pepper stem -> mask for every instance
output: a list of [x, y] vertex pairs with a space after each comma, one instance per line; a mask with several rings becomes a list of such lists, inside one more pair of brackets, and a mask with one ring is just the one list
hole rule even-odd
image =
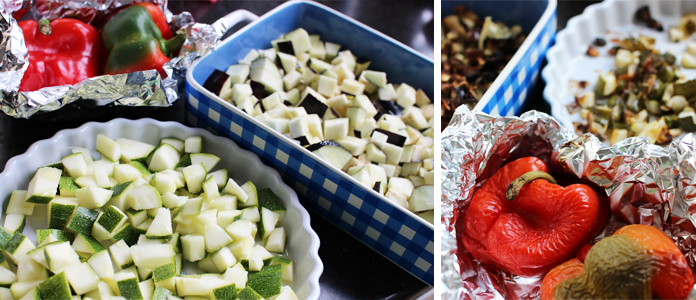
[[184, 42], [185, 42], [186, 38], [184, 34], [178, 34], [170, 39], [162, 42], [160, 44], [161, 51], [167, 56], [171, 58], [172, 55], [175, 51], [180, 49]]
[[507, 189], [506, 194], [506, 199], [509, 201], [515, 199], [521, 188], [525, 185], [537, 179], [542, 179], [546, 180], [551, 183], [556, 184], [556, 180], [549, 174], [545, 172], [541, 171], [530, 171], [517, 178], [511, 183]]
[[50, 25], [50, 21], [47, 19], [41, 19], [39, 22], [39, 30], [43, 35], [47, 36], [51, 35], [52, 31], [52, 27]]

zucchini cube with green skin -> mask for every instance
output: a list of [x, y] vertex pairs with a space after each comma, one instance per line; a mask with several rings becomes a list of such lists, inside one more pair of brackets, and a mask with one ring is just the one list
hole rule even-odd
[[168, 208], [160, 207], [156, 216], [152, 223], [147, 230], [146, 235], [147, 239], [168, 239], [172, 237], [172, 230], [171, 213]]
[[243, 189], [231, 178], [229, 178], [227, 182], [227, 184], [223, 190], [223, 194], [227, 194], [232, 195], [237, 197], [238, 201], [242, 202], [240, 203], [245, 203], [248, 199], [249, 197]]
[[15, 232], [11, 240], [5, 245], [3, 250], [8, 257], [16, 264], [22, 260], [27, 257], [27, 253], [32, 250], [36, 248], [34, 244], [21, 233]]
[[[238, 210], [230, 210], [228, 211], [218, 211], [217, 222], [218, 225], [224, 228], [225, 228], [230, 224], [233, 222], [236, 217], [240, 217], [242, 213], [242, 211]], [[222, 197], [226, 197], [228, 196], [224, 196]], [[232, 197], [233, 199], [233, 196], [229, 196]]]
[[14, 233], [9, 231], [3, 227], [0, 226], [0, 250], [5, 250], [8, 245], [12, 239], [14, 235]]
[[260, 221], [258, 226], [259, 230], [259, 233], [261, 240], [266, 240], [275, 227], [278, 221], [279, 217], [276, 213], [269, 210], [265, 208], [260, 207]]
[[10, 267], [8, 262], [4, 254], [0, 250], [0, 267], [5, 267], [3, 268], [9, 269]]
[[169, 192], [172, 193], [177, 190], [177, 186], [172, 176], [162, 172], [154, 173], [152, 185], [157, 189], [160, 194], [164, 194]]
[[93, 238], [85, 234], [79, 233], [73, 242], [73, 247], [75, 251], [84, 253], [93, 254], [101, 251], [106, 250], [103, 245]]
[[162, 205], [161, 195], [156, 188], [148, 184], [144, 184], [137, 187], [130, 191], [127, 195], [127, 201], [131, 208], [137, 210], [141, 210], [161, 207]]
[[191, 154], [189, 153], [185, 153], [181, 158], [179, 162], [175, 165], [175, 169], [184, 168], [191, 165]]
[[152, 276], [155, 286], [165, 288], [170, 291], [176, 292], [175, 282], [176, 272], [176, 267], [175, 263], [171, 263], [155, 268], [152, 272]]
[[83, 262], [83, 263], [72, 266], [64, 271], [65, 276], [72, 287], [76, 294], [81, 295], [85, 294], [98, 288], [98, 284], [100, 280], [98, 276], [92, 268], [87, 262]]
[[66, 276], [64, 272], [61, 272], [42, 282], [37, 286], [41, 294], [41, 299], [72, 299], [71, 291], [69, 283]]
[[236, 286], [235, 284], [232, 284], [213, 289], [209, 297], [212, 300], [235, 299], [237, 292]]
[[59, 185], [62, 171], [60, 169], [43, 167], [38, 169], [28, 186], [26, 202], [44, 204], [49, 203], [56, 195]]
[[[248, 196], [245, 202], [239, 204], [239, 207], [245, 207], [256, 206], [258, 205], [258, 201], [257, 190], [254, 184], [250, 181], [248, 181], [240, 187], [245, 193]], [[238, 199], [241, 200], [239, 197], [238, 195]]]
[[215, 181], [218, 187], [218, 190], [222, 190], [224, 188], [228, 178], [228, 173], [227, 169], [221, 169], [216, 171], [208, 173], [208, 178], [212, 177]]
[[76, 191], [76, 196], [78, 200], [80, 206], [90, 209], [95, 209], [103, 207], [111, 198], [114, 192], [108, 189], [92, 186], [88, 186], [80, 189]]
[[71, 177], [62, 176], [60, 177], [59, 186], [59, 191], [61, 196], [72, 197], [74, 197], [76, 192], [76, 191], [81, 188], [75, 183], [75, 178]]
[[96, 150], [103, 156], [111, 161], [119, 161], [121, 156], [121, 149], [120, 144], [113, 140], [102, 134], [98, 134], [96, 140]]
[[188, 199], [188, 197], [184, 196], [178, 196], [174, 193], [169, 193], [169, 192], [161, 195], [163, 206], [171, 209], [175, 208], [180, 207], [185, 204]]
[[139, 283], [137, 273], [134, 268], [130, 269], [123, 270], [115, 275], [115, 280], [117, 284], [118, 289], [122, 297], [128, 300], [144, 299]]
[[183, 207], [183, 211], [181, 213], [182, 216], [194, 216], [198, 215], [201, 211], [203, 199], [200, 197], [196, 197], [198, 198], [189, 198], [186, 202]]
[[118, 228], [111, 239], [112, 242], [117, 242], [123, 240], [127, 245], [132, 246], [137, 242], [138, 238], [138, 233], [132, 225], [128, 223], [124, 223]]
[[115, 140], [120, 146], [121, 150], [121, 154], [120, 161], [125, 163], [129, 163], [131, 161], [144, 161], [149, 155], [156, 147], [152, 145], [138, 141], [128, 139], [124, 138], [118, 138]]
[[205, 272], [210, 273], [214, 273], [219, 272], [217, 268], [213, 262], [210, 256], [207, 256], [207, 257], [197, 262], [196, 265], [197, 267]]
[[17, 232], [22, 233], [25, 227], [26, 223], [26, 216], [22, 214], [7, 214], [5, 217], [5, 221], [3, 227], [9, 231], [14, 233]]
[[246, 287], [247, 281], [248, 271], [242, 266], [241, 262], [239, 262], [233, 266], [227, 269], [222, 276], [223, 280], [228, 282], [233, 283], [240, 289]]
[[260, 300], [264, 299], [264, 297], [253, 289], [249, 287], [247, 287], [242, 290], [238, 292], [237, 297], [238, 300]]
[[217, 184], [214, 179], [215, 178], [209, 177], [208, 179], [204, 181], [202, 188], [205, 193], [209, 202], [216, 199], [220, 197], [220, 194], [218, 189]]
[[181, 253], [182, 246], [181, 245], [181, 234], [177, 232], [178, 233], [173, 233], [172, 236], [166, 243], [172, 246], [175, 253]]
[[287, 238], [285, 230], [282, 226], [277, 228], [273, 229], [269, 235], [264, 246], [268, 251], [276, 253], [284, 253], [285, 251], [286, 238]]
[[173, 295], [170, 290], [160, 286], [157, 286], [152, 296], [152, 300], [166, 300], [171, 299], [173, 299], [168, 297], [173, 296]]
[[292, 282], [294, 279], [294, 270], [293, 261], [287, 258], [285, 258], [278, 256], [273, 256], [269, 263], [271, 265], [280, 265], [282, 270], [282, 279], [283, 281]]
[[202, 152], [202, 137], [200, 136], [190, 136], [185, 139], [185, 153], [198, 153]]
[[14, 190], [12, 193], [5, 213], [10, 214], [17, 214], [32, 215], [34, 209], [35, 203], [30, 203], [25, 201], [27, 197], [27, 191], [21, 190]]
[[140, 224], [134, 227], [135, 231], [140, 235], [142, 235], [146, 234], [147, 231], [151, 225], [153, 220], [152, 219], [148, 219], [146, 220]]
[[129, 181], [133, 181], [139, 178], [143, 175], [134, 165], [130, 164], [118, 164], [113, 167], [113, 178], [115, 179], [120, 183], [124, 183]]
[[99, 278], [113, 278], [115, 273], [113, 267], [111, 257], [109, 251], [99, 251], [90, 256], [87, 260], [87, 263], [91, 266], [92, 270], [96, 273]]
[[175, 253], [170, 244], [153, 244], [151, 245], [136, 245], [130, 248], [132, 257], [134, 262], [137, 267], [142, 267], [152, 269], [168, 264], [174, 261], [175, 257]]
[[10, 270], [3, 267], [0, 267], [0, 287], [7, 288], [8, 288], [13, 284], [11, 283], [17, 282], [17, 276], [11, 271]]
[[8, 299], [20, 299], [38, 286], [43, 281], [39, 280], [38, 281], [20, 282], [16, 282], [12, 284], [10, 288], [12, 296]]
[[249, 221], [255, 223], [261, 221], [261, 217], [257, 206], [251, 206], [253, 207], [248, 207], [242, 210], [242, 213], [241, 218]]
[[279, 294], [280, 292], [282, 281], [282, 268], [280, 265], [264, 266], [260, 272], [253, 272], [248, 275], [248, 286], [264, 298], [268, 298]]
[[129, 204], [127, 200], [127, 195], [131, 190], [135, 188], [134, 181], [126, 181], [126, 182], [118, 184], [112, 187], [111, 190], [113, 192], [112, 197], [106, 205], [112, 205], [117, 207], [123, 211], [125, 211], [130, 208]]
[[193, 262], [198, 261], [204, 258], [206, 254], [205, 243], [205, 239], [203, 235], [195, 234], [181, 236], [181, 240], [183, 259]]
[[232, 243], [232, 239], [226, 232], [226, 231], [215, 223], [206, 226], [204, 235], [205, 239], [205, 247], [207, 252], [216, 252], [222, 248], [227, 246]]
[[107, 209], [100, 213], [95, 222], [92, 228], [91, 235], [98, 240], [106, 240], [110, 239], [119, 227], [127, 220], [127, 216], [121, 210], [114, 206], [109, 206]]
[[17, 281], [23, 282], [27, 281], [44, 280], [49, 277], [48, 270], [44, 266], [37, 262], [33, 259], [23, 259], [17, 266], [16, 275]]
[[144, 299], [150, 300], [153, 293], [154, 293], [155, 287], [152, 279], [146, 279], [148, 280], [140, 281], [139, 285], [141, 292], [144, 297]]
[[80, 259], [78, 255], [71, 246], [69, 242], [63, 242], [59, 243], [54, 243], [44, 246], [44, 253], [47, 265], [49, 270], [53, 273], [58, 273], [62, 272], [68, 268], [73, 265], [80, 264]]
[[38, 229], [37, 232], [37, 238], [39, 245], [44, 245], [48, 243], [59, 241], [63, 242], [68, 241], [72, 241], [74, 238], [74, 234], [72, 233], [56, 229]]
[[125, 212], [131, 225], [136, 226], [140, 224], [148, 219], [147, 212], [146, 210], [135, 210], [131, 208], [127, 209]]
[[181, 159], [181, 155], [178, 150], [171, 145], [166, 143], [160, 145], [153, 154], [148, 166], [148, 169], [152, 171], [157, 172], [163, 171], [169, 169], [173, 169], [180, 160]]
[[265, 208], [279, 215], [278, 223], [282, 223], [284, 217], [286, 212], [286, 209], [278, 197], [274, 194], [270, 188], [265, 188], [258, 191], [257, 194], [258, 200], [258, 204], [260, 208]]
[[82, 207], [77, 207], [76, 211], [75, 211], [70, 219], [66, 224], [65, 228], [74, 232], [79, 233], [86, 235], [91, 234], [92, 227], [97, 218], [99, 214], [98, 212]]
[[130, 249], [128, 245], [122, 239], [109, 247], [109, 251], [111, 255], [113, 263], [119, 270], [123, 270], [130, 267], [134, 265]]
[[190, 156], [191, 160], [191, 164], [194, 165], [201, 163], [205, 168], [207, 170], [212, 170], [217, 164], [221, 159], [218, 157], [212, 154], [204, 153], [191, 153]]
[[48, 229], [57, 229], [61, 230], [65, 227], [78, 206], [77, 198], [70, 198], [60, 197], [52, 201], [47, 205], [48, 215]]
[[189, 193], [193, 194], [197, 194], [201, 192], [203, 183], [207, 175], [207, 171], [202, 163], [194, 164], [184, 168], [182, 172], [184, 176]]
[[61, 162], [65, 171], [67, 176], [75, 178], [88, 174], [88, 168], [86, 160], [82, 153], [74, 153], [67, 156], [62, 159]]
[[141, 174], [141, 177], [148, 176], [146, 175], [151, 175], [152, 173], [143, 162], [137, 161], [131, 161], [130, 164], [131, 165], [137, 169]]

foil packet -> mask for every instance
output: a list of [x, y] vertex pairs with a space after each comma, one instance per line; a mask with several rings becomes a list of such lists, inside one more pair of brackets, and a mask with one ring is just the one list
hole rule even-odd
[[[236, 24], [236, 20], [228, 15], [211, 24], [196, 23], [188, 11], [174, 16], [167, 8], [167, 0], [147, 0], [143, 1], [113, 0], [74, 1], [70, 0], [37, 0], [34, 6], [32, 0], [1, 0], [0, 5], [0, 32], [2, 36], [2, 46], [5, 54], [0, 62], [0, 109], [8, 116], [27, 119], [41, 112], [52, 112], [73, 103], [89, 108], [97, 106], [132, 106], [165, 107], [171, 106], [182, 94], [185, 72], [194, 60], [210, 51], [214, 51], [217, 43], [227, 29]], [[151, 2], [157, 4], [163, 11], [173, 31], [185, 34], [186, 40], [178, 55], [162, 67], [169, 77], [163, 79], [157, 71], [151, 70], [115, 75], [104, 75], [86, 79], [74, 85], [52, 86], [29, 92], [19, 92], [19, 85], [28, 65], [28, 53], [21, 30], [12, 15], [15, 11], [33, 6], [31, 13], [39, 18], [54, 19], [65, 17], [75, 18], [87, 23], [102, 23], [105, 16], [123, 6], [139, 2]]]
[[690, 134], [674, 141], [666, 148], [651, 144], [644, 138], [636, 137], [627, 139], [611, 147], [603, 147], [598, 138], [589, 134], [578, 136], [547, 114], [535, 111], [528, 112], [519, 117], [493, 117], [481, 112], [473, 112], [463, 106], [458, 108], [450, 124], [442, 134], [441, 252], [443, 299], [539, 299], [540, 285], [544, 277], [522, 277], [505, 272], [494, 266], [480, 264], [458, 241], [456, 223], [461, 212], [465, 211], [477, 188], [506, 163], [525, 156], [535, 156], [545, 161], [553, 172], [591, 182], [605, 191], [610, 202], [612, 216], [595, 241], [602, 239], [627, 224], [646, 224], [659, 228], [674, 240], [693, 270], [696, 265], [696, 136]]

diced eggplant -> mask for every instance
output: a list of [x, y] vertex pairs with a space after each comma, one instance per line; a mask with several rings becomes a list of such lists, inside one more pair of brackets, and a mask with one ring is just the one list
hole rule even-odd
[[216, 95], [219, 95], [222, 89], [224, 84], [230, 76], [226, 72], [215, 69], [213, 72], [204, 83], [203, 87]]
[[287, 40], [289, 41], [284, 41], [276, 43], [277, 47], [279, 52], [290, 55], [295, 56], [295, 53], [292, 41]]
[[398, 147], [402, 147], [404, 146], [407, 139], [407, 137], [399, 134], [395, 133], [382, 129], [377, 128], [373, 131], [373, 135], [377, 132], [378, 132], [387, 136], [387, 141], [385, 142], [394, 145]]

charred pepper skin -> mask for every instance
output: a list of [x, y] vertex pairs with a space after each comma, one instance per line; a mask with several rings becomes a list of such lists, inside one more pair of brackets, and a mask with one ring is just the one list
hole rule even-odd
[[104, 74], [120, 74], [155, 69], [160, 73], [162, 77], [166, 77], [162, 67], [168, 61], [173, 53], [179, 50], [185, 39], [184, 35], [178, 35], [168, 40], [165, 39], [151, 14], [154, 10], [142, 5], [133, 5], [119, 12], [106, 23], [101, 34], [105, 49], [109, 53], [104, 68]]
[[465, 248], [477, 259], [483, 263], [495, 265], [504, 270], [517, 275], [528, 276], [535, 276], [544, 274], [552, 268], [574, 256], [581, 247], [589, 242], [605, 224], [609, 209], [605, 201], [600, 201], [600, 197], [589, 185], [575, 184], [564, 187], [537, 179], [521, 188], [514, 199], [506, 200], [506, 191], [513, 181], [531, 171], [539, 171], [548, 172], [548, 168], [544, 162], [534, 157], [525, 157], [509, 163], [495, 173], [477, 190], [466, 211], [462, 228], [461, 241]]
[[23, 32], [29, 55], [29, 64], [20, 84], [19, 91], [34, 91], [45, 87], [71, 84], [75, 84], [85, 79], [98, 75], [100, 54], [102, 50], [102, 44], [99, 34], [95, 28], [78, 20], [67, 19], [56, 19], [50, 23], [50, 34], [44, 35], [41, 31], [39, 22], [32, 20], [22, 21], [18, 23]]

